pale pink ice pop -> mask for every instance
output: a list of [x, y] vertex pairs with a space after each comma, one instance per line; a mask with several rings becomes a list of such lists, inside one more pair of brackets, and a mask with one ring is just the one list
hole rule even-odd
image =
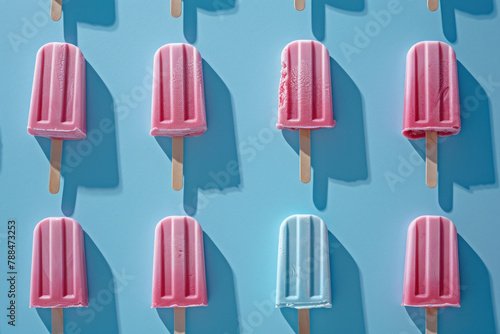
[[330, 65], [330, 56], [325, 46], [319, 42], [306, 40], [299, 40], [288, 44], [283, 51], [281, 58], [282, 63], [281, 78], [279, 90], [278, 129], [300, 130], [300, 177], [302, 182], [307, 183], [311, 180], [311, 162], [310, 131], [322, 128], [333, 128], [336, 124], [333, 116]]
[[88, 307], [88, 297], [86, 267], [83, 231], [79, 223], [70, 218], [46, 218], [37, 224], [34, 231], [31, 280], [30, 307], [49, 308]]
[[80, 225], [74, 220], [70, 218], [46, 218], [37, 224], [34, 230], [30, 298], [30, 307], [45, 308], [51, 308], [52, 320], [52, 333], [64, 333], [63, 308], [76, 307], [88, 307], [88, 296], [86, 266], [83, 231]]
[[153, 275], [153, 296], [152, 307], [190, 307], [207, 305], [207, 297], [203, 240], [203, 232], [197, 221], [191, 217], [173, 216], [164, 219], [158, 223], [155, 233], [155, 241]]
[[154, 59], [153, 89], [151, 135], [156, 136], [167, 136], [172, 137], [172, 185], [175, 190], [181, 190], [183, 185], [183, 137], [190, 136], [199, 136], [207, 131], [202, 64], [202, 59], [196, 48], [187, 44], [176, 43], [163, 46], [156, 53]]
[[154, 59], [152, 114], [151, 135], [156, 136], [182, 137], [191, 136], [198, 136], [207, 131], [202, 65], [202, 59], [197, 49], [189, 44], [176, 43], [163, 46], [156, 53]]
[[43, 46], [38, 52], [36, 61], [31, 103], [28, 126], [28, 132], [33, 135], [62, 140], [81, 139], [86, 138], [86, 111], [85, 60], [81, 52], [76, 46], [65, 43], [50, 43]]
[[457, 134], [461, 128], [457, 65], [455, 53], [452, 47], [442, 42], [421, 42], [412, 47], [407, 55], [406, 80], [403, 125], [403, 135], [410, 139], [426, 138], [427, 164], [427, 185], [432, 188], [437, 185], [437, 136], [448, 136]]
[[332, 128], [337, 124], [333, 118], [331, 82], [330, 63], [329, 53], [325, 46], [319, 42], [306, 40], [299, 40], [289, 44], [284, 48], [281, 58], [282, 66], [279, 93], [279, 104], [277, 128], [294, 130], [303, 129], [313, 130], [323, 128]]
[[205, 267], [203, 237], [203, 232], [197, 221], [191, 217], [177, 216], [172, 216], [164, 219], [158, 223], [155, 232], [153, 275], [152, 308], [162, 308], [169, 307], [175, 309], [175, 326], [176, 332], [183, 333], [185, 328], [185, 307], [208, 306]]
[[457, 67], [455, 52], [450, 46], [442, 42], [421, 42], [412, 47], [407, 56], [403, 135], [410, 139], [424, 138], [428, 131], [436, 132], [440, 136], [457, 135], [461, 127]]
[[427, 314], [427, 325], [437, 327], [437, 308], [460, 307], [460, 289], [457, 232], [453, 223], [448, 218], [437, 216], [423, 216], [414, 220], [410, 225], [408, 230], [404, 280], [403, 301], [402, 306], [414, 306], [428, 309]]
[[57, 193], [59, 189], [61, 163], [63, 140], [71, 140], [84, 139], [86, 135], [86, 93], [85, 60], [81, 52], [76, 46], [65, 43], [50, 43], [43, 46], [38, 52], [36, 61], [28, 125], [28, 133], [52, 139], [50, 165], [50, 174], [49, 189], [51, 193]]

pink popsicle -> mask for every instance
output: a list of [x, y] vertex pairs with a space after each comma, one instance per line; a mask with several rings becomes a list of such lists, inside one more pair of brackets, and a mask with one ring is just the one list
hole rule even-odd
[[46, 218], [37, 224], [34, 230], [30, 298], [30, 307], [43, 308], [52, 308], [52, 321], [54, 334], [54, 327], [62, 328], [63, 322], [62, 308], [75, 307], [88, 307], [88, 301], [87, 278], [83, 231], [79, 223], [70, 218]]
[[428, 309], [428, 314], [431, 319], [427, 319], [428, 325], [437, 327], [437, 314], [435, 309], [449, 307], [460, 307], [460, 289], [457, 232], [453, 223], [448, 218], [437, 216], [423, 216], [414, 220], [410, 225], [408, 230], [403, 295], [403, 306], [414, 306]]
[[191, 217], [173, 216], [164, 219], [158, 223], [155, 232], [153, 275], [152, 308], [161, 308], [170, 307], [175, 308], [175, 330], [185, 328], [185, 307], [208, 306], [205, 268], [203, 238], [203, 232], [197, 221]]
[[333, 128], [336, 123], [333, 117], [331, 84], [330, 61], [329, 52], [323, 44], [315, 41], [299, 40], [288, 44], [284, 49], [281, 56], [282, 66], [279, 94], [279, 110], [277, 128], [294, 130], [301, 129], [308, 129], [313, 130], [323, 128]]
[[50, 43], [43, 46], [38, 52], [36, 62], [28, 125], [28, 134], [45, 137], [52, 139], [51, 158], [51, 168], [49, 188], [52, 193], [57, 193], [59, 189], [59, 183], [62, 148], [62, 141], [84, 139], [86, 135], [86, 99], [85, 60], [81, 52], [76, 46], [65, 43]]
[[461, 127], [459, 98], [457, 64], [454, 50], [444, 42], [421, 42], [412, 47], [407, 56], [406, 81], [405, 94], [403, 128], [402, 134], [409, 139], [427, 138], [427, 184], [431, 187], [437, 186], [437, 137], [455, 135], [460, 131]]
[[201, 136], [207, 129], [202, 66], [202, 59], [196, 48], [187, 44], [169, 44], [160, 48], [155, 54], [154, 65], [151, 136], [168, 136], [173, 138], [172, 144], [173, 168], [173, 189], [178, 190], [182, 189], [183, 144], [182, 137], [191, 136]]
[[299, 40], [288, 44], [282, 52], [282, 67], [279, 91], [278, 129], [300, 130], [300, 168], [301, 180], [305, 183], [309, 182], [311, 177], [310, 172], [310, 131], [322, 128], [332, 128], [337, 124], [333, 118], [330, 61], [330, 57], [328, 51], [324, 45], [315, 41]]

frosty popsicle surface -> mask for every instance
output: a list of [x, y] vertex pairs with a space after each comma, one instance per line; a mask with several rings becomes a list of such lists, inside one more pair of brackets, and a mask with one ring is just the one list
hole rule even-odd
[[460, 307], [460, 289], [458, 255], [457, 232], [453, 223], [448, 218], [437, 216], [423, 216], [414, 220], [410, 225], [408, 230], [403, 295], [403, 306], [410, 306], [426, 308]]
[[156, 136], [182, 137], [191, 136], [198, 136], [207, 131], [202, 64], [202, 59], [197, 49], [191, 45], [179, 43], [164, 45], [156, 53], [154, 59], [152, 114], [151, 135]]
[[288, 307], [300, 309], [331, 307], [331, 290], [328, 237], [328, 231], [324, 222], [318, 217], [311, 215], [294, 215], [286, 219], [282, 224], [280, 230], [278, 260], [277, 295], [276, 300], [276, 307]]
[[289, 44], [284, 48], [281, 58], [282, 66], [279, 93], [279, 107], [277, 128], [294, 130], [303, 129], [313, 130], [323, 128], [333, 128], [336, 123], [333, 118], [330, 61], [329, 53], [325, 46], [319, 42], [306, 40], [299, 40]]
[[88, 307], [88, 297], [86, 267], [83, 230], [77, 222], [70, 218], [46, 218], [37, 224], [34, 231], [30, 299], [30, 307], [49, 308]]
[[413, 139], [425, 138], [427, 132], [435, 132], [440, 136], [448, 136], [457, 134], [461, 128], [458, 82], [456, 55], [451, 46], [442, 42], [421, 42], [412, 47], [407, 55], [403, 134], [406, 138]]
[[62, 140], [71, 140], [84, 139], [86, 135], [86, 99], [85, 60], [82, 53], [76, 46], [65, 43], [50, 43], [43, 46], [38, 52], [36, 60], [35, 70], [28, 126], [28, 132], [33, 135]]
[[182, 308], [200, 306], [207, 306], [208, 301], [207, 296], [203, 240], [203, 232], [197, 221], [191, 217], [174, 216], [166, 218], [159, 222], [156, 228], [155, 235], [153, 277], [152, 308], [165, 307]]

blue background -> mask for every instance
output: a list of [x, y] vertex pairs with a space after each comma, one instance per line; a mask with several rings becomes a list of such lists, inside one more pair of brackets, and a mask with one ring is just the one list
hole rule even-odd
[[[0, 272], [6, 272], [6, 225], [9, 217], [18, 220], [17, 327], [13, 329], [6, 325], [7, 281], [0, 278], [0, 333], [45, 333], [50, 327], [50, 311], [28, 308], [33, 226], [44, 217], [68, 215], [79, 221], [84, 229], [91, 305], [87, 311], [65, 310], [66, 333], [173, 333], [173, 311], [150, 309], [154, 230], [156, 223], [168, 215], [194, 215], [204, 230], [209, 307], [187, 310], [187, 328], [190, 333], [293, 333], [297, 331], [297, 310], [273, 309], [279, 225], [289, 214], [310, 213], [322, 217], [330, 231], [333, 308], [310, 311], [312, 333], [420, 333], [424, 319], [424, 310], [401, 307], [406, 230], [412, 219], [425, 214], [446, 215], [458, 226], [463, 308], [442, 310], [439, 315], [440, 333], [497, 333], [500, 301], [499, 220], [500, 214], [497, 161], [500, 90], [500, 23], [497, 0], [442, 0], [439, 12], [428, 11], [424, 0], [309, 0], [303, 13], [295, 11], [292, 0], [187, 0], [180, 19], [170, 17], [168, 0], [65, 0], [61, 22], [51, 22], [48, 15], [49, 0], [3, 1], [0, 25], [0, 215], [1, 225]], [[439, 188], [430, 190], [424, 183], [423, 141], [410, 142], [401, 135], [406, 51], [414, 44], [427, 39], [449, 42], [457, 52], [463, 127], [459, 135], [439, 142]], [[36, 52], [44, 43], [65, 41], [79, 45], [87, 61], [88, 140], [64, 142], [62, 191], [55, 196], [48, 192], [50, 140], [29, 136], [26, 131]], [[185, 187], [180, 193], [171, 188], [171, 139], [150, 137], [151, 77], [154, 52], [163, 45], [174, 42], [194, 43], [203, 57], [208, 130], [202, 137], [185, 139]], [[330, 51], [336, 128], [312, 132], [313, 181], [305, 186], [298, 180], [298, 133], [275, 130], [280, 72], [280, 52], [287, 43], [297, 39], [315, 39], [323, 42]], [[98, 130], [104, 121], [112, 131]], [[345, 54], [348, 46], [354, 54]], [[231, 173], [236, 165], [240, 173]]]

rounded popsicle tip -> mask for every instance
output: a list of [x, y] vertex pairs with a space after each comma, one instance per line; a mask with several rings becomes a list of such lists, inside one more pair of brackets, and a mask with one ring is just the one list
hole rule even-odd
[[411, 222], [409, 226], [409, 230], [411, 229], [413, 230], [417, 228], [417, 225], [430, 223], [431, 224], [435, 224], [439, 223], [448, 225], [456, 234], [456, 228], [452, 221], [448, 218], [443, 216], [428, 215], [424, 215], [415, 219]]
[[325, 45], [320, 42], [313, 40], [296, 40], [291, 42], [286, 45], [282, 52], [282, 61], [287, 58], [285, 58], [285, 57], [289, 51], [290, 50], [299, 50], [297, 49], [303, 46], [308, 45], [309, 45], [316, 50], [320, 50], [327, 53], [326, 54], [329, 58], [329, 54], [328, 50]]
[[201, 58], [201, 56], [198, 50], [192, 45], [185, 43], [170, 43], [162, 46], [157, 50], [154, 57], [159, 60], [159, 57], [165, 52], [171, 52], [169, 51], [183, 48], [182, 49], [187, 52], [193, 52], [196, 56], [197, 58]]
[[453, 55], [455, 56], [455, 52], [453, 48], [448, 44], [444, 42], [440, 41], [421, 41], [412, 46], [408, 52], [408, 56], [415, 54], [417, 50], [419, 50], [428, 47], [437, 47], [437, 46], [441, 48], [441, 50], [448, 52]]
[[58, 51], [64, 48], [66, 48], [70, 51], [78, 53], [79, 55], [83, 57], [83, 54], [79, 48], [73, 44], [61, 42], [51, 42], [43, 45], [38, 51], [37, 55], [41, 54], [43, 52], [48, 50], [52, 52], [53, 51]]
[[281, 229], [287, 228], [286, 227], [286, 225], [299, 222], [302, 221], [309, 221], [322, 227], [327, 228], [327, 227], [324, 221], [319, 217], [315, 215], [305, 214], [296, 214], [288, 217], [283, 221], [281, 225]]
[[74, 219], [67, 217], [49, 217], [40, 221], [35, 227], [34, 231], [35, 233], [41, 229], [43, 227], [45, 227], [49, 225], [56, 226], [70, 226], [74, 228], [83, 233], [83, 230], [80, 224]]

